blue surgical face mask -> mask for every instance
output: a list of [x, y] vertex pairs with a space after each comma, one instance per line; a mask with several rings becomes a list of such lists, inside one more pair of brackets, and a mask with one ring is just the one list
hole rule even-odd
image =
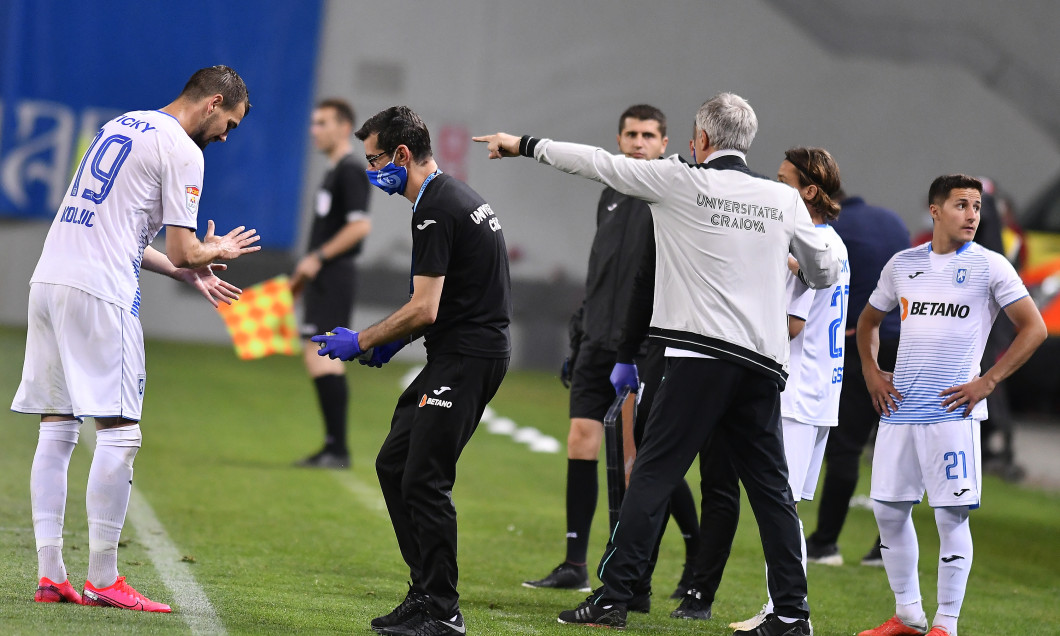
[[403, 194], [406, 188], [408, 179], [408, 172], [406, 167], [402, 166], [396, 166], [392, 161], [379, 170], [366, 170], [366, 174], [371, 184], [381, 189], [389, 195], [398, 194]]

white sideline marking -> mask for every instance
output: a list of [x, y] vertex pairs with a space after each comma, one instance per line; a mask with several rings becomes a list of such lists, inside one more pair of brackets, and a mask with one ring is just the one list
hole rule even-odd
[[[226, 634], [224, 627], [201, 586], [196, 582], [187, 564], [181, 560], [182, 556], [145, 498], [133, 486], [126, 518], [127, 524], [135, 528], [136, 534], [160, 576], [164, 584], [173, 593], [172, 606], [193, 634]], [[81, 436], [81, 440], [90, 452], [94, 452], [95, 434]]]
[[[510, 436], [515, 442], [527, 445], [532, 452], [540, 452], [552, 454], [560, 452], [561, 446], [560, 441], [532, 427], [526, 427], [520, 428], [513, 420], [500, 416], [490, 407], [486, 405], [480, 423], [485, 426], [487, 431], [493, 434]], [[414, 366], [401, 378], [400, 383], [403, 389], [408, 387], [422, 370], [423, 366]]]
[[332, 473], [341, 484], [354, 495], [355, 499], [365, 508], [375, 513], [383, 519], [391, 520], [381, 492], [378, 488], [373, 488], [361, 480], [349, 471], [332, 471]]

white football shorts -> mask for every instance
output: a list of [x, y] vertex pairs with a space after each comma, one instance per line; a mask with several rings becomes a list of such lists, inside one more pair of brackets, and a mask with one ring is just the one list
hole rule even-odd
[[140, 421], [146, 377], [142, 327], [138, 318], [119, 307], [73, 287], [35, 282], [30, 288], [26, 351], [22, 379], [11, 407], [14, 412], [55, 415], [71, 414], [80, 419], [91, 417], [119, 417]]
[[980, 424], [978, 420], [967, 419], [923, 425], [901, 425], [880, 423], [873, 458], [870, 498], [886, 502], [920, 502], [926, 490], [930, 506], [934, 508], [964, 506], [979, 507], [981, 494], [982, 470], [981, 465]]
[[782, 418], [784, 446], [788, 466], [789, 482], [795, 502], [813, 499], [821, 468], [830, 427], [805, 424], [790, 418]]

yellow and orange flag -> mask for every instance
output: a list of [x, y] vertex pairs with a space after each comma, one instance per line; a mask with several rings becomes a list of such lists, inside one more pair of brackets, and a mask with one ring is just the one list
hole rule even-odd
[[234, 344], [237, 355], [243, 360], [256, 359], [275, 354], [295, 355], [301, 351], [293, 305], [293, 299], [287, 275], [282, 275], [244, 289], [239, 300], [230, 305], [220, 303], [218, 310], [225, 322]]

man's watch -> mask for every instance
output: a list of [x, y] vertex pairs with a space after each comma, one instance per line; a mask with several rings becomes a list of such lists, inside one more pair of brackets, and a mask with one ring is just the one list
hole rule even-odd
[[313, 253], [318, 259], [322, 264], [327, 263], [327, 258], [326, 258], [322, 248], [317, 248]]

